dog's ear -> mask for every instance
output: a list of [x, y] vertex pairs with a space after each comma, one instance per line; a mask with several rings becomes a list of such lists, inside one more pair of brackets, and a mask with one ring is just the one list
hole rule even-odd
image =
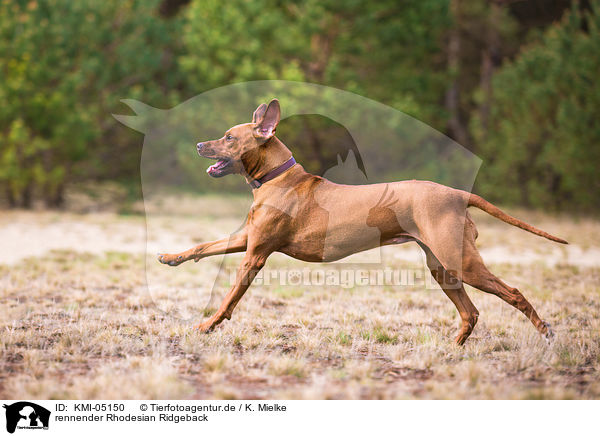
[[253, 114], [252, 123], [257, 124], [263, 117], [266, 111], [267, 107], [267, 105], [263, 103], [264, 104], [259, 105], [257, 109], [255, 110]]
[[[253, 132], [255, 137], [265, 142], [273, 136], [280, 120], [280, 106], [277, 99], [273, 99], [265, 109], [263, 115], [257, 122]], [[257, 110], [258, 113], [260, 107]]]

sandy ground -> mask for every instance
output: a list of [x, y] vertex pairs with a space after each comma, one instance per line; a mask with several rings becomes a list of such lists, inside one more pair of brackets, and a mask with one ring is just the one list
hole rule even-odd
[[[242, 221], [239, 217], [228, 217], [211, 224], [206, 218], [181, 217], [173, 218], [163, 215], [153, 214], [148, 221], [150, 232], [146, 231], [146, 220], [141, 216], [120, 217], [113, 214], [82, 215], [51, 212], [5, 212], [0, 212], [0, 239], [3, 248], [0, 252], [0, 264], [14, 264], [28, 257], [41, 257], [53, 250], [70, 250], [83, 253], [101, 254], [108, 252], [121, 252], [137, 254], [177, 251], [189, 248], [196, 243], [224, 237], [237, 228]], [[491, 264], [508, 263], [528, 264], [539, 263], [551, 267], [558, 265], [569, 265], [583, 267], [600, 266], [600, 247], [572, 242], [566, 246], [551, 243], [501, 223], [490, 224], [489, 220], [478, 224], [480, 235], [485, 236], [486, 230], [506, 226], [505, 240], [486, 241], [479, 244], [483, 260]], [[404, 244], [387, 250], [395, 259], [419, 263], [422, 259], [422, 251], [415, 244]], [[206, 232], [207, 227], [212, 229], [212, 234]]]
[[[480, 320], [463, 348], [452, 343], [460, 325], [457, 310], [436, 286], [429, 288], [418, 282], [394, 286], [259, 283], [255, 281], [232, 317], [206, 336], [191, 327], [213, 313], [228, 289], [223, 258], [233, 270], [243, 254], [212, 257], [173, 268], [156, 263], [154, 252], [177, 252], [200, 242], [225, 237], [241, 225], [249, 200], [207, 197], [166, 199], [160, 206], [149, 204], [151, 214], [125, 216], [109, 213], [82, 214], [49, 212], [0, 211], [0, 398], [126, 399], [131, 398], [180, 399], [280, 398], [299, 399], [443, 399], [584, 399], [600, 399], [600, 220], [517, 211], [513, 214], [572, 243], [566, 247], [529, 234], [476, 211], [473, 216], [479, 230], [478, 245], [489, 268], [509, 284], [519, 287], [543, 318], [552, 324], [557, 337], [548, 345], [522, 314], [492, 295], [467, 287], [467, 292], [480, 312]], [[371, 261], [381, 256], [382, 266], [401, 271], [423, 272], [421, 252], [413, 243], [362, 253], [347, 261]], [[344, 264], [310, 264], [273, 254], [264, 271], [344, 270]]]

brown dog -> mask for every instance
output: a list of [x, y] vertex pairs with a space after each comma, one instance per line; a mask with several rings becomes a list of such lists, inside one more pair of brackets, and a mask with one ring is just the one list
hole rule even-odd
[[206, 171], [214, 178], [233, 173], [242, 174], [253, 188], [254, 201], [243, 229], [229, 238], [201, 244], [182, 253], [159, 255], [159, 262], [173, 266], [192, 259], [196, 261], [207, 256], [246, 251], [244, 259], [238, 270], [236, 281], [215, 314], [196, 327], [205, 333], [232, 315], [233, 310], [271, 253], [278, 251], [301, 260], [312, 262], [331, 262], [358, 252], [381, 246], [414, 241], [426, 252], [427, 264], [434, 278], [458, 309], [462, 323], [456, 342], [462, 345], [474, 329], [479, 313], [464, 290], [463, 282], [499, 297], [522, 312], [547, 339], [552, 335], [549, 325], [541, 320], [532, 306], [518, 290], [505, 284], [487, 269], [476, 248], [477, 230], [466, 209], [472, 205], [512, 225], [560, 243], [566, 242], [510, 216], [477, 195], [426, 181], [412, 181], [367, 185], [339, 185], [304, 171], [303, 167], [295, 162], [290, 151], [274, 134], [280, 120], [280, 108], [278, 100], [272, 100], [268, 105], [262, 104], [255, 110], [252, 122], [231, 127], [221, 139], [197, 144], [197, 150], [201, 156], [218, 160]]

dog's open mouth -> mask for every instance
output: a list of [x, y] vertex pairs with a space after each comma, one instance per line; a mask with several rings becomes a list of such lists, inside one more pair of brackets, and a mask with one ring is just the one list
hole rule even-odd
[[210, 176], [215, 177], [220, 177], [226, 175], [228, 169], [231, 164], [231, 160], [226, 158], [224, 159], [220, 159], [214, 164], [207, 168], [207, 172]]

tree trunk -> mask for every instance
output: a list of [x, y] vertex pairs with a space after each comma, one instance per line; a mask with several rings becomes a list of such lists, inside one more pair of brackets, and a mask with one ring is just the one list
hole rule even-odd
[[61, 208], [64, 204], [64, 186], [65, 185], [61, 184], [56, 187], [57, 188], [51, 189], [47, 186], [45, 190], [44, 200], [46, 207], [56, 209]]
[[17, 206], [17, 201], [15, 197], [12, 189], [9, 182], [7, 182], [6, 191], [6, 197], [10, 208], [16, 208]]
[[25, 187], [22, 191], [21, 194], [21, 207], [25, 209], [30, 209], [32, 205], [32, 194], [31, 196], [32, 185], [30, 181]]
[[333, 48], [333, 45], [338, 35], [339, 29], [339, 17], [334, 15], [329, 23], [322, 23], [323, 28], [321, 32], [312, 35], [310, 41], [310, 46], [311, 58], [306, 67], [305, 72], [309, 80], [318, 83], [322, 83], [325, 78], [325, 73], [329, 63]]
[[461, 94], [459, 82], [460, 68], [460, 57], [461, 41], [460, 28], [461, 12], [460, 8], [461, 4], [461, 0], [452, 0], [450, 4], [451, 13], [454, 19], [454, 24], [449, 35], [447, 61], [448, 70], [453, 75], [453, 80], [446, 93], [445, 100], [445, 106], [450, 115], [447, 125], [447, 134], [460, 144], [464, 146], [468, 145], [469, 141], [468, 133], [460, 112], [460, 104]]
[[490, 6], [489, 19], [489, 23], [485, 39], [485, 46], [482, 51], [480, 81], [480, 85], [483, 95], [483, 99], [480, 105], [479, 110], [482, 130], [484, 139], [487, 135], [488, 125], [493, 98], [492, 79], [495, 71], [501, 62], [501, 44], [498, 29], [501, 11], [501, 6], [496, 2], [492, 2]]

